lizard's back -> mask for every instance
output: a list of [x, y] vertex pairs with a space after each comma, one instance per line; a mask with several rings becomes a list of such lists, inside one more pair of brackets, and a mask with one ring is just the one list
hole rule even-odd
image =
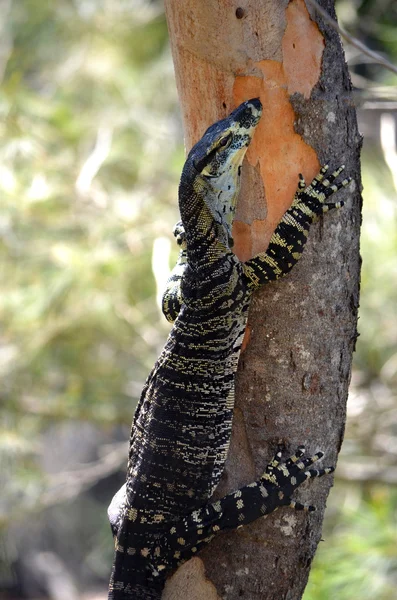
[[199, 275], [203, 279], [197, 280], [197, 274], [186, 273], [184, 283], [184, 295], [186, 299], [162, 352], [149, 377], [142, 396], [139, 410], [133, 426], [127, 480], [128, 507], [136, 507], [148, 520], [162, 518], [170, 520], [201, 505], [209, 498], [220, 479], [230, 439], [234, 394], [234, 380], [245, 327], [250, 296], [239, 260], [231, 253]]

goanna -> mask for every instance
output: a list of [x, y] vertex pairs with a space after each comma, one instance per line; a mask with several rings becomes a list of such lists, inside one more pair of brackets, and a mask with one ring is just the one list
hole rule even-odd
[[251, 295], [259, 287], [286, 274], [301, 256], [311, 224], [319, 215], [343, 203], [324, 203], [330, 195], [348, 183], [349, 179], [333, 184], [343, 167], [328, 175], [326, 166], [307, 188], [301, 174], [296, 196], [272, 237], [267, 251], [241, 263], [232, 251], [232, 224], [239, 190], [242, 161], [262, 113], [262, 106], [257, 98], [242, 104], [225, 119], [211, 126], [190, 152], [183, 169], [179, 190], [180, 221], [175, 231], [181, 250], [180, 259], [170, 279], [163, 303], [164, 312], [170, 321], [176, 319], [164, 348], [146, 382], [135, 414], [132, 428], [126, 485], [116, 494], [109, 508], [109, 516], [115, 539], [115, 554], [109, 590], [109, 599], [159, 599], [169, 573], [201, 549], [220, 531], [241, 526], [284, 505], [313, 510], [291, 500], [294, 490], [306, 479], [330, 473], [333, 467], [318, 470], [309, 468], [323, 453], [305, 458], [303, 446], [288, 461], [282, 462], [279, 451], [259, 480], [213, 503], [208, 502], [220, 479], [225, 462], [230, 438], [234, 400], [234, 381]]

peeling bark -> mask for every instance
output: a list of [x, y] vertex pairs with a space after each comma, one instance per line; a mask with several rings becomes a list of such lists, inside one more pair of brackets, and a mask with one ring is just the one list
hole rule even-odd
[[[357, 183], [339, 195], [347, 201], [344, 208], [313, 225], [302, 260], [287, 278], [260, 291], [253, 299], [237, 380], [237, 397], [231, 447], [223, 481], [216, 492], [218, 497], [258, 478], [279, 441], [285, 444], [287, 453], [303, 442], [311, 452], [321, 448], [327, 453], [326, 464], [334, 464], [342, 442], [352, 354], [355, 345], [359, 287], [359, 233], [361, 218], [359, 155], [361, 144], [351, 97], [351, 86], [338, 34], [307, 9], [304, 0], [244, 0], [239, 4], [231, 0], [165, 0], [169, 29], [188, 148], [201, 136], [206, 127], [244, 100], [259, 95], [265, 110], [243, 169], [243, 183], [234, 230], [237, 255], [243, 260], [264, 249], [280, 217], [291, 203], [300, 171], [309, 182], [325, 161], [336, 167], [343, 162]], [[301, 598], [320, 536], [323, 515], [331, 477], [310, 484], [296, 494], [298, 501], [316, 504], [318, 511], [308, 515], [284, 509], [241, 530], [219, 536], [200, 556], [182, 567], [166, 585], [165, 600], [204, 599], [296, 600]], [[322, 5], [334, 16], [333, 0], [322, 0]]]

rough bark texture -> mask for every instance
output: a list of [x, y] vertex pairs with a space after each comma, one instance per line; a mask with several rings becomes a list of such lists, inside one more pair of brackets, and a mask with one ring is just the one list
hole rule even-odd
[[[290, 452], [303, 442], [312, 452], [320, 448], [326, 452], [326, 464], [334, 464], [343, 439], [345, 410], [356, 331], [359, 285], [359, 233], [361, 217], [359, 155], [361, 143], [350, 95], [350, 82], [339, 37], [301, 0], [182, 0], [165, 0], [166, 9], [188, 150], [209, 124], [221, 118], [244, 99], [260, 96], [265, 110], [244, 166], [242, 191], [234, 230], [237, 253], [243, 260], [265, 248], [278, 220], [291, 203], [300, 171], [308, 182], [326, 161], [333, 166], [346, 163], [346, 173], [353, 176], [356, 183], [339, 195], [347, 201], [342, 211], [330, 214], [313, 226], [302, 260], [286, 279], [265, 288], [253, 298], [237, 382], [237, 397], [230, 454], [218, 496], [257, 479], [280, 440]], [[326, 478], [312, 483], [296, 495], [300, 501], [316, 504], [318, 511], [309, 515], [284, 509], [241, 530], [219, 536], [207, 550], [178, 570], [168, 583], [163, 597], [167, 600], [297, 599], [301, 598], [320, 536], [325, 503], [332, 481]], [[323, 0], [322, 6], [335, 16], [333, 0]]]

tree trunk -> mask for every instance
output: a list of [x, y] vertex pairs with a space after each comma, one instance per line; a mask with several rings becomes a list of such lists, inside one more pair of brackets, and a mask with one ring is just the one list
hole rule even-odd
[[[236, 254], [245, 260], [265, 248], [278, 221], [291, 203], [301, 171], [308, 183], [326, 161], [335, 167], [346, 163], [346, 173], [353, 176], [356, 182], [337, 196], [348, 201], [343, 209], [331, 213], [312, 226], [304, 256], [288, 277], [261, 290], [253, 299], [237, 380], [237, 394], [231, 448], [223, 481], [217, 491], [218, 497], [258, 478], [279, 442], [285, 444], [287, 454], [303, 443], [311, 452], [322, 448], [326, 453], [325, 465], [334, 464], [344, 436], [345, 410], [356, 331], [359, 285], [360, 174], [359, 165], [360, 138], [351, 97], [351, 86], [338, 33], [323, 22], [303, 0], [242, 0], [240, 5], [231, 0], [165, 0], [167, 16], [188, 149], [202, 134], [207, 126], [226, 115], [243, 100], [260, 96], [264, 113], [248, 152], [234, 231]], [[236, 532], [219, 536], [204, 552], [181, 567], [168, 583], [163, 597], [168, 600], [300, 599], [320, 536], [326, 498], [333, 480], [329, 477], [309, 484], [296, 495], [299, 500], [317, 505], [317, 512], [310, 514], [283, 509]], [[322, 0], [322, 6], [335, 17], [333, 0]]]

